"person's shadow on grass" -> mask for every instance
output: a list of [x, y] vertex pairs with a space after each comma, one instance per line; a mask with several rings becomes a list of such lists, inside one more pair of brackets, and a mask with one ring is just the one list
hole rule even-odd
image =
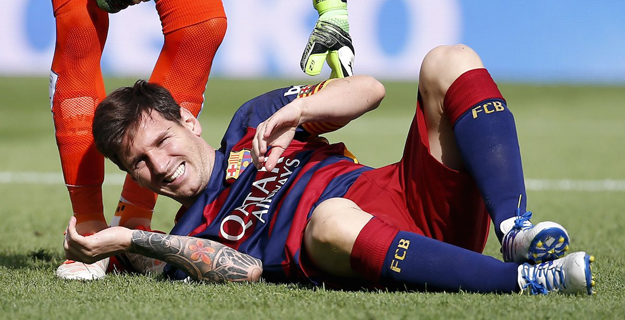
[[8, 252], [0, 253], [0, 266], [10, 269], [40, 269], [49, 265], [57, 265], [61, 263], [64, 259], [60, 253], [54, 252], [44, 249], [40, 249], [22, 253]]

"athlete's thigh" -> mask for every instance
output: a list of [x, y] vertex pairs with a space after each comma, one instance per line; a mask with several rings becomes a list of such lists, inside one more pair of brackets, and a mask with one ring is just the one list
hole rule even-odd
[[356, 273], [351, 268], [350, 257], [354, 244], [359, 233], [372, 217], [372, 215], [362, 210], [353, 201], [343, 198], [332, 198], [321, 203], [314, 211], [304, 233], [304, 248], [311, 263], [325, 273], [339, 277], [357, 277]]
[[476, 251], [481, 251], [488, 233], [488, 216], [480, 192], [470, 174], [464, 170], [457, 170], [446, 165], [432, 154], [427, 125], [421, 99], [418, 99], [416, 114], [405, 147], [403, 156], [399, 163], [400, 182], [410, 215], [417, 226], [426, 236]]

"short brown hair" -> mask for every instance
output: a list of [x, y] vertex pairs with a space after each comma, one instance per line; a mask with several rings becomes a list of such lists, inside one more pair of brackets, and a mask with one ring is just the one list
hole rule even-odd
[[139, 80], [131, 87], [121, 87], [111, 93], [97, 106], [94, 117], [92, 131], [96, 147], [103, 155], [111, 160], [122, 170], [127, 171], [118, 157], [124, 139], [128, 133], [131, 140], [138, 127], [143, 114], [149, 115], [153, 112], [156, 112], [166, 119], [174, 122], [181, 123], [180, 107], [173, 98], [169, 91], [160, 85], [149, 83], [144, 80]]

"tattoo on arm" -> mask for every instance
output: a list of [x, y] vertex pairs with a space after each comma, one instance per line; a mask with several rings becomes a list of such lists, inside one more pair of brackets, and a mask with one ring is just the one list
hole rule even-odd
[[222, 283], [227, 281], [231, 282], [258, 281], [262, 273], [262, 264], [260, 260], [232, 249], [218, 242], [199, 238], [171, 235], [135, 230], [132, 234], [130, 252], [139, 254], [170, 263], [185, 272], [195, 280], [201, 281]]

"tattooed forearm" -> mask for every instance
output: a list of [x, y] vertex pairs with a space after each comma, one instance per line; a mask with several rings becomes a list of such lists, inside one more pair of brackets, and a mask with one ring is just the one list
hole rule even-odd
[[158, 273], [162, 273], [165, 265], [165, 263], [160, 260], [152, 258], [138, 254], [127, 252], [125, 254], [129, 261], [132, 267], [138, 272], [143, 274]]
[[258, 281], [262, 273], [262, 264], [260, 260], [232, 249], [218, 242], [205, 239], [148, 232], [139, 230], [134, 230], [132, 236], [130, 251], [139, 254], [170, 263], [174, 265], [196, 280], [211, 282], [225, 282]]

